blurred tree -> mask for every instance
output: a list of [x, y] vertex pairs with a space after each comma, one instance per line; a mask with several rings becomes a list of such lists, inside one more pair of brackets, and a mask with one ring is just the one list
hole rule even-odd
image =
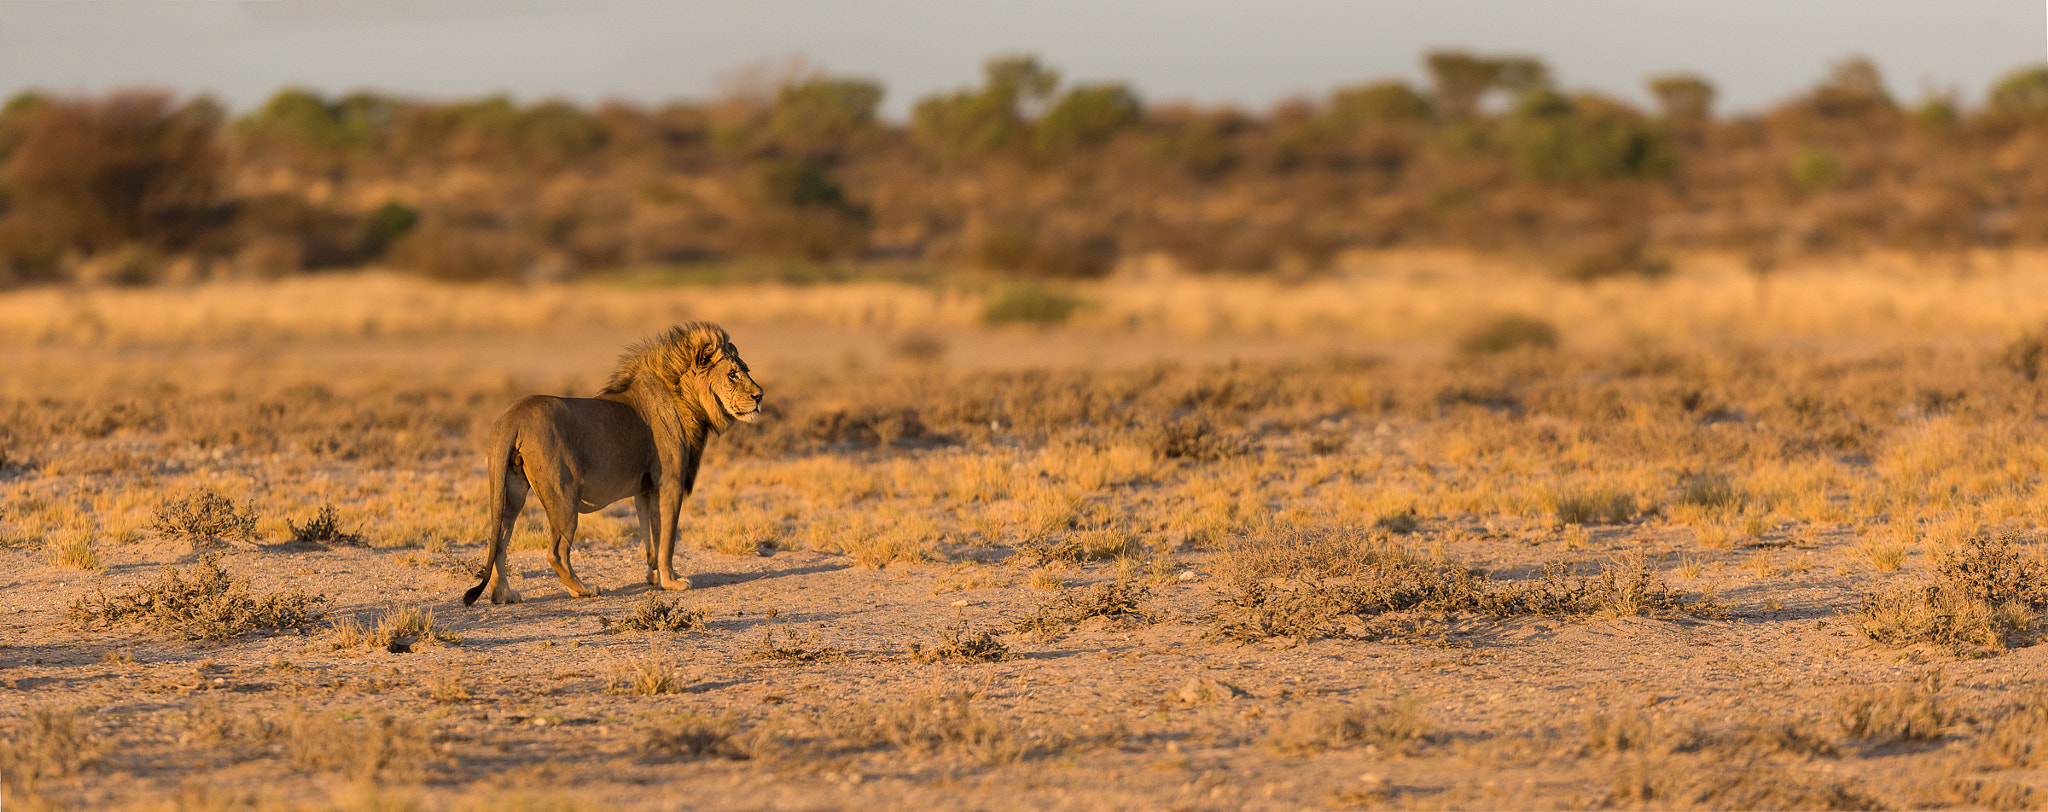
[[1042, 66], [1034, 56], [1004, 56], [991, 59], [985, 66], [985, 86], [979, 91], [965, 91], [930, 97], [920, 101], [913, 112], [912, 131], [921, 140], [950, 156], [984, 153], [1011, 144], [1023, 134], [1026, 115], [1052, 94], [1058, 83], [1058, 73]]
[[1134, 93], [1120, 82], [1081, 86], [1071, 89], [1033, 125], [1034, 145], [1044, 153], [1071, 152], [1100, 145], [1121, 131], [1137, 124], [1142, 118], [1142, 105]]
[[1990, 92], [1988, 101], [1990, 110], [1999, 114], [2032, 116], [2048, 114], [2048, 65], [2019, 70], [2007, 75], [1994, 85]]
[[1493, 87], [1501, 72], [1501, 64], [1495, 60], [1479, 58], [1462, 51], [1435, 51], [1426, 55], [1426, 63], [1433, 80], [1438, 119], [1447, 122], [1464, 119], [1476, 112], [1481, 95]]
[[1548, 68], [1538, 58], [1523, 56], [1481, 57], [1462, 51], [1437, 51], [1427, 54], [1426, 61], [1434, 82], [1439, 120], [1446, 122], [1457, 122], [1478, 113], [1480, 103], [1488, 91], [1501, 90], [1514, 97], [1549, 88], [1551, 80]]
[[1884, 87], [1880, 73], [1873, 63], [1861, 56], [1854, 56], [1837, 63], [1832, 69], [1829, 78], [1816, 88], [1809, 102], [1812, 110], [1822, 117], [1848, 119], [1859, 118], [1874, 114], [1896, 112], [1896, 104]]
[[1540, 181], [1571, 183], [1610, 178], [1652, 175], [1668, 169], [1671, 158], [1664, 131], [1648, 122], [1624, 104], [1595, 96], [1568, 98], [1547, 88], [1526, 92], [1505, 124], [1504, 136], [1522, 174]]
[[1349, 127], [1364, 123], [1377, 123], [1399, 121], [1428, 121], [1431, 114], [1429, 102], [1406, 83], [1399, 81], [1380, 81], [1340, 88], [1332, 94], [1328, 115], [1339, 127]]
[[813, 77], [781, 85], [769, 113], [766, 129], [771, 140], [779, 146], [795, 152], [825, 155], [841, 153], [852, 145], [856, 138], [872, 131], [876, 126], [875, 111], [884, 95], [882, 86], [870, 80]]
[[36, 230], [63, 247], [87, 253], [138, 243], [158, 248], [179, 249], [193, 240], [215, 203], [221, 159], [219, 132], [223, 114], [217, 103], [203, 97], [176, 106], [165, 93], [129, 91], [92, 101], [39, 103], [23, 116], [21, 137], [5, 165], [11, 196], [7, 220]]
[[1716, 89], [1709, 81], [1695, 74], [1673, 74], [1654, 77], [1649, 81], [1649, 88], [1658, 101], [1665, 119], [1676, 126], [1693, 127], [1702, 126], [1710, 122]]

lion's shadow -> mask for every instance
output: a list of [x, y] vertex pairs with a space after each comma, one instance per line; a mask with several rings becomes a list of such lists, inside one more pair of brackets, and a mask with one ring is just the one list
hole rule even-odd
[[[686, 576], [691, 588], [688, 592], [711, 587], [731, 585], [772, 578], [788, 577], [823, 573], [850, 569], [852, 565], [844, 563], [823, 563], [782, 569], [740, 572], [699, 572]], [[644, 583], [627, 583], [605, 589], [607, 595], [630, 595], [663, 591], [656, 586]]]

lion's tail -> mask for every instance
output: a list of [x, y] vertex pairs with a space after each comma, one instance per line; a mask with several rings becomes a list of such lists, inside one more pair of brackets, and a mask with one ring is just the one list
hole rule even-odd
[[473, 605], [487, 587], [509, 542], [508, 523], [503, 519], [507, 506], [507, 492], [517, 447], [515, 431], [494, 432], [489, 461], [488, 533], [491, 539], [487, 552], [487, 557], [481, 569], [479, 582], [462, 595], [464, 606]]

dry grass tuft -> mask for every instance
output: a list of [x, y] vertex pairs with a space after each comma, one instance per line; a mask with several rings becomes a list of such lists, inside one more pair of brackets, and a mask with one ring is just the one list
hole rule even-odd
[[78, 713], [42, 707], [30, 707], [23, 721], [9, 731], [5, 740], [4, 759], [0, 759], [0, 782], [12, 793], [33, 792], [36, 784], [43, 779], [75, 776], [96, 764], [99, 747]]
[[1314, 752], [1363, 744], [1371, 744], [1405, 753], [1427, 743], [1432, 728], [1422, 717], [1418, 703], [1411, 699], [1397, 702], [1360, 706], [1343, 705], [1302, 710], [1289, 715], [1274, 725], [1267, 735], [1266, 742], [1272, 749], [1284, 753]]
[[1588, 714], [1584, 722], [1585, 740], [1579, 751], [1583, 754], [1592, 755], [1633, 752], [1672, 753], [1697, 749], [1702, 741], [1697, 729], [1637, 712], [1605, 713], [1596, 711]]
[[1626, 766], [1615, 775], [1610, 792], [1595, 803], [1598, 808], [1652, 808], [1872, 810], [1889, 808], [1854, 779], [1820, 776], [1755, 761], [1733, 764], [1703, 763], [1690, 759], [1663, 758], [1639, 761]]
[[1874, 745], [1938, 741], [1949, 727], [1962, 717], [1938, 699], [1937, 695], [1942, 686], [1942, 677], [1939, 671], [1924, 674], [1912, 683], [1885, 688], [1872, 688], [1853, 690], [1838, 696], [1828, 711], [1828, 719], [1845, 737]]
[[179, 496], [166, 499], [156, 510], [147, 527], [163, 536], [188, 540], [197, 546], [216, 546], [230, 540], [247, 541], [254, 538], [258, 518], [251, 506], [241, 506], [212, 489], [198, 489]]
[[335, 636], [333, 647], [337, 649], [360, 647], [384, 648], [394, 653], [408, 652], [415, 643], [460, 645], [463, 641], [459, 635], [440, 627], [432, 610], [413, 606], [402, 606], [385, 610], [373, 625], [367, 627], [353, 615], [345, 616], [329, 625]]
[[970, 632], [963, 624], [939, 630], [939, 642], [930, 645], [914, 642], [908, 647], [911, 658], [918, 663], [981, 663], [1001, 661], [1009, 657], [1008, 645], [998, 638], [995, 629], [985, 629]]
[[1739, 509], [1744, 501], [1744, 496], [1727, 474], [1716, 472], [1691, 474], [1681, 481], [1677, 500], [1679, 504], [1717, 513], [1729, 513]]
[[1979, 761], [2000, 767], [2017, 768], [2037, 768], [2048, 764], [2048, 695], [2037, 689], [2031, 695], [2012, 705], [2005, 707], [1982, 721], [1982, 727], [1989, 728], [1975, 737], [1975, 753]]
[[1031, 743], [1003, 721], [982, 714], [973, 707], [971, 693], [954, 692], [916, 697], [898, 704], [874, 707], [858, 713], [846, 723], [841, 735], [857, 746], [873, 747], [886, 746], [923, 756], [950, 755], [991, 764], [1013, 763], [1026, 757], [1031, 751]]
[[428, 696], [440, 704], [456, 704], [470, 701], [474, 698], [466, 682], [464, 670], [459, 666], [452, 666], [434, 675], [429, 685]]
[[603, 616], [598, 619], [607, 631], [676, 631], [703, 632], [707, 630], [706, 621], [707, 613], [703, 608], [685, 606], [680, 600], [668, 599], [650, 595], [635, 605], [632, 615], [616, 622]]
[[121, 594], [108, 595], [102, 587], [70, 604], [68, 615], [73, 626], [84, 629], [100, 629], [126, 622], [142, 622], [160, 631], [177, 633], [189, 639], [221, 641], [258, 631], [300, 629], [322, 616], [319, 607], [329, 599], [293, 590], [259, 595], [252, 594], [245, 581], [223, 570], [216, 556], [208, 555], [185, 571], [166, 565], [158, 581]]
[[621, 667], [614, 675], [614, 685], [634, 695], [647, 696], [681, 693], [684, 689], [684, 679], [672, 665], [664, 660], [651, 659]]
[[658, 727], [648, 732], [641, 749], [644, 757], [654, 760], [699, 759], [711, 758], [737, 761], [750, 760], [753, 756], [752, 751], [735, 738], [739, 725], [738, 719], [726, 715], [712, 720], [690, 714], [669, 726]]
[[104, 568], [90, 535], [82, 532], [75, 532], [62, 535], [59, 540], [54, 540], [48, 543], [46, 549], [46, 560], [52, 566], [66, 566], [96, 572]]
[[1551, 508], [1559, 523], [1566, 525], [1619, 524], [1630, 522], [1640, 515], [1635, 495], [1617, 488], [1602, 486], [1578, 486], [1560, 489], [1549, 495]]
[[287, 711], [283, 721], [283, 740], [292, 762], [301, 769], [337, 773], [359, 779], [416, 780], [426, 777], [436, 762], [433, 734], [418, 725], [379, 714], [354, 719], [310, 711], [302, 706]]

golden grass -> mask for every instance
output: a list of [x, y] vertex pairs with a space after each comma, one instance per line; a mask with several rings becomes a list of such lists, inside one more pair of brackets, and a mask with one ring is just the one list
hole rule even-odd
[[[1670, 338], [1741, 336], [1749, 340], [1866, 337], [1913, 340], [1960, 335], [1999, 336], [2033, 326], [2048, 309], [2048, 256], [2038, 252], [1991, 253], [1974, 259], [1968, 275], [1906, 255], [1877, 254], [1854, 258], [1823, 257], [1781, 268], [1760, 284], [1734, 256], [1700, 255], [1682, 258], [1673, 276], [1660, 280], [1623, 278], [1582, 285], [1521, 268], [1517, 264], [1461, 252], [1403, 251], [1352, 255], [1337, 277], [1300, 283], [1248, 278], [1189, 277], [1143, 282], [1113, 280], [1076, 286], [1090, 305], [1073, 315], [1069, 329], [1174, 335], [1343, 336], [1374, 341], [1451, 340], [1481, 321], [1479, 315], [1525, 310], [1530, 302], [1544, 302], [1543, 319], [1564, 327], [1565, 346], [1625, 348], [1647, 336]], [[656, 324], [687, 318], [753, 323], [793, 322], [895, 330], [974, 326], [996, 290], [941, 289], [882, 282], [811, 286], [747, 285], [654, 289], [583, 285], [453, 285], [373, 272], [155, 290], [26, 289], [0, 298], [0, 344], [260, 341], [290, 337], [424, 336], [457, 333]]]

